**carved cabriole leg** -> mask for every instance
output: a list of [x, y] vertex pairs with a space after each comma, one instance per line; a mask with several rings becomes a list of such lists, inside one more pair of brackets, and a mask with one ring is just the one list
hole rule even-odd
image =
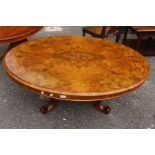
[[41, 107], [40, 111], [42, 114], [46, 114], [51, 111], [58, 105], [59, 101], [55, 99], [51, 99], [51, 103], [48, 104], [42, 107]]
[[105, 114], [109, 114], [111, 110], [111, 108], [109, 106], [105, 105], [102, 103], [100, 102], [102, 101], [97, 101], [95, 104], [96, 109], [101, 112]]

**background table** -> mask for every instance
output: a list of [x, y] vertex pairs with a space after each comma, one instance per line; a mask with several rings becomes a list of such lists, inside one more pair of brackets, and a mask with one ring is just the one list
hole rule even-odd
[[[110, 107], [102, 105], [99, 101], [115, 98], [124, 95], [134, 90], [144, 83], [144, 82], [148, 76], [149, 70], [149, 64], [142, 55], [132, 49], [120, 44], [110, 41], [91, 37], [73, 36], [57, 36], [55, 37], [48, 37], [30, 41], [16, 47], [9, 51], [5, 57], [4, 61], [4, 65], [8, 74], [15, 82], [36, 93], [47, 97], [61, 100], [84, 101], [95, 101], [97, 109], [105, 113], [110, 113]], [[44, 114], [56, 106], [55, 101], [49, 105], [41, 109]]]
[[[131, 47], [132, 48], [138, 50], [142, 55], [149, 56], [154, 56], [155, 54], [154, 50], [155, 50], [154, 42], [155, 34], [155, 26], [127, 26], [126, 25], [125, 30], [123, 41], [124, 44]], [[128, 39], [128, 30], [129, 30], [134, 34], [136, 35], [136, 39]]]
[[[8, 50], [26, 41], [27, 41], [27, 37], [29, 37], [38, 32], [42, 27], [40, 26], [0, 26], [0, 44], [10, 43], [10, 45], [8, 49]], [[0, 57], [1, 57], [4, 55], [2, 54]]]

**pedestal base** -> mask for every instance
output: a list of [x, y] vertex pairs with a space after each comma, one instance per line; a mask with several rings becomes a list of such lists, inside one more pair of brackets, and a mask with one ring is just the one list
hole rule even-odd
[[[40, 112], [43, 114], [47, 114], [49, 112], [53, 110], [58, 106], [59, 102], [59, 100], [53, 99], [51, 99], [51, 103], [48, 104], [40, 108]], [[111, 110], [111, 108], [109, 106], [105, 105], [102, 103], [100, 102], [102, 101], [97, 101], [95, 104], [96, 109], [101, 112], [105, 114], [109, 114]]]

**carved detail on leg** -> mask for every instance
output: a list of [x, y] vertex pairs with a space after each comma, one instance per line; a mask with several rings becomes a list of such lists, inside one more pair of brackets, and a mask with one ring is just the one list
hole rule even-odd
[[105, 114], [109, 114], [111, 110], [111, 108], [109, 106], [105, 105], [102, 103], [100, 102], [102, 101], [99, 101], [95, 103], [95, 106], [97, 110]]
[[59, 101], [54, 99], [53, 100], [52, 98], [51, 103], [48, 104], [42, 107], [41, 107], [40, 111], [42, 114], [46, 114], [51, 111], [57, 106]]

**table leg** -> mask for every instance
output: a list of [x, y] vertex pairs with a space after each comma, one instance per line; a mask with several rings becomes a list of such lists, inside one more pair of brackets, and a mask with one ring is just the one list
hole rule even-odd
[[82, 30], [82, 31], [83, 34], [81, 35], [85, 36], [85, 30]]
[[42, 114], [46, 114], [51, 111], [56, 107], [57, 107], [59, 101], [55, 99], [51, 99], [51, 103], [48, 104], [42, 107], [41, 107], [40, 111]]
[[121, 34], [121, 32], [118, 32], [117, 36], [116, 34], [116, 42], [119, 42]]
[[105, 105], [102, 103], [100, 102], [102, 101], [97, 101], [95, 104], [96, 109], [101, 112], [105, 114], [109, 114], [111, 110], [111, 108], [109, 106]]
[[128, 25], [127, 27], [126, 25], [125, 30], [123, 41], [123, 44], [125, 44], [127, 39], [128, 31]]

